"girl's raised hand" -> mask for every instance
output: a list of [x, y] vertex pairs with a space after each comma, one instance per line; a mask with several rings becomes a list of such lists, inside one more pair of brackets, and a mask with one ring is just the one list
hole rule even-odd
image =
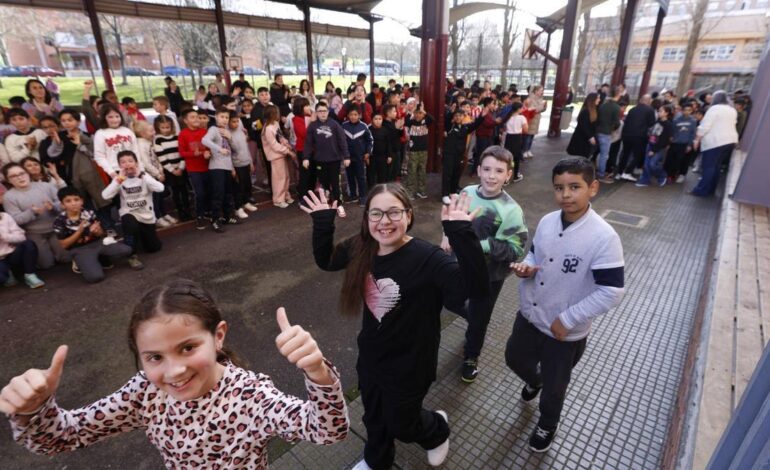
[[283, 356], [305, 372], [312, 381], [320, 385], [331, 385], [334, 380], [324, 362], [322, 353], [313, 337], [299, 325], [290, 325], [284, 307], [279, 307], [276, 313], [276, 319], [280, 329], [280, 333], [276, 338], [276, 345]]
[[14, 377], [0, 392], [0, 411], [8, 415], [15, 413], [22, 414], [31, 414], [39, 410], [48, 398], [55, 393], [59, 385], [68, 349], [66, 345], [61, 345], [54, 354], [49, 368], [44, 370], [38, 369], [29, 369], [21, 375]]
[[458, 196], [452, 194], [450, 204], [442, 206], [441, 219], [443, 221], [472, 221], [477, 216], [481, 209], [480, 207], [471, 213], [470, 210], [470, 199], [465, 192]]
[[308, 214], [312, 213], [312, 212], [337, 208], [338, 201], [335, 200], [331, 205], [327, 201], [325, 193], [323, 189], [318, 191], [318, 196], [311, 190], [303, 198], [307, 206], [300, 205], [300, 208]]

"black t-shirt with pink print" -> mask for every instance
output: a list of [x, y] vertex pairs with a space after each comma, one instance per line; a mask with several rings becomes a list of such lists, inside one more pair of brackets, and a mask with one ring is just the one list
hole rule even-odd
[[[359, 354], [357, 368], [360, 380], [376, 384], [392, 393], [407, 394], [424, 392], [435, 379], [441, 327], [439, 318], [443, 307], [459, 307], [470, 297], [482, 297], [487, 294], [489, 283], [483, 251], [469, 221], [444, 221], [443, 226], [457, 259], [443, 252], [439, 247], [417, 238], [412, 239], [398, 250], [385, 256], [376, 256], [367, 282], [362, 327], [358, 337]], [[350, 259], [353, 238], [348, 239], [335, 246], [333, 242], [335, 210], [313, 212], [313, 252], [317, 264], [322, 270], [333, 271], [345, 269]]]

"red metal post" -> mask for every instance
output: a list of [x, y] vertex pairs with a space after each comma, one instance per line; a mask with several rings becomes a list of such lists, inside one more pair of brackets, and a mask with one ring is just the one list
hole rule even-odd
[[[545, 87], [548, 65], [549, 61], [548, 57], [544, 56], [542, 73], [541, 76], [541, 86]], [[550, 53], [550, 44], [552, 31], [547, 31], [547, 38], [545, 51]]]
[[95, 8], [94, 0], [82, 0], [89, 18], [100, 62], [106, 89], [115, 91], [111, 75], [109, 69], [109, 62], [104, 44], [100, 25], [98, 15]]
[[659, 8], [658, 14], [651, 42], [649, 54], [639, 91], [639, 98], [646, 94], [648, 89], [656, 54], [662, 27], [663, 20], [666, 15], [666, 11], [662, 8]]
[[312, 36], [310, 16], [310, 7], [308, 2], [304, 1], [302, 4], [303, 19], [303, 23], [306, 42], [306, 53], [307, 61], [308, 79], [311, 89], [315, 91], [314, 84], [314, 73], [312, 49]]
[[446, 0], [423, 0], [421, 56], [420, 69], [420, 96], [425, 106], [426, 111], [434, 118], [434, 122], [429, 128], [428, 162], [427, 171], [440, 171], [440, 148], [443, 142], [444, 122], [444, 99], [446, 92], [445, 86], [447, 69], [446, 65], [448, 46], [448, 21], [449, 17], [448, 4]]
[[637, 4], [637, 0], [628, 0], [621, 28], [621, 34], [616, 57], [616, 64], [614, 68], [611, 83], [614, 87], [624, 82], [626, 71], [626, 60], [628, 53], [628, 49], [631, 39]]
[[564, 27], [560, 55], [557, 64], [553, 103], [551, 109], [551, 114], [548, 133], [548, 137], [559, 137], [561, 134], [561, 115], [566, 103], [569, 85], [571, 62], [571, 57], [581, 0], [569, 0], [565, 10]]
[[227, 47], [222, 6], [222, 0], [214, 0], [215, 10], [215, 16], [217, 25], [220, 54], [220, 62], [224, 76], [225, 82], [229, 92], [231, 85], [231, 80], [226, 57], [227, 57]]

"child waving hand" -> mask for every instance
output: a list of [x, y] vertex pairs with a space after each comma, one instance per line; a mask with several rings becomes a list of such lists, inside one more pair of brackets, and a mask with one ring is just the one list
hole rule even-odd
[[149, 291], [134, 309], [129, 328], [129, 345], [142, 369], [115, 393], [80, 409], [64, 410], [57, 405], [54, 397], [64, 369], [68, 346], [59, 346], [48, 369], [31, 369], [13, 379], [0, 391], [0, 411], [9, 415], [15, 441], [35, 452], [49, 455], [83, 447], [120, 433], [142, 428], [169, 468], [211, 468], [215, 466], [230, 468], [267, 468], [266, 445], [274, 435], [292, 441], [303, 439], [319, 444], [331, 444], [345, 439], [348, 429], [348, 416], [337, 371], [323, 357], [311, 335], [299, 326], [290, 324], [283, 308], [278, 309], [276, 316], [280, 331], [275, 343], [282, 354], [304, 372], [309, 401], [303, 401], [279, 391], [268, 376], [243, 369], [237, 365], [237, 359], [223, 346], [228, 327], [210, 293], [192, 281], [176, 280]]
[[345, 270], [340, 302], [343, 313], [355, 315], [363, 309], [363, 323], [358, 338], [359, 354], [357, 364], [360, 390], [365, 412], [363, 418], [367, 431], [364, 458], [355, 469], [387, 469], [391, 467], [395, 454], [394, 440], [417, 443], [426, 450], [430, 465], [440, 465], [448, 454], [449, 432], [446, 412], [423, 409], [422, 403], [431, 384], [435, 380], [440, 338], [440, 313], [444, 305], [461, 306], [468, 297], [484, 297], [489, 289], [488, 274], [480, 242], [472, 229], [468, 195], [456, 196], [442, 211], [443, 228], [458, 259], [453, 259], [437, 246], [407, 234], [414, 221], [415, 214], [407, 193], [400, 184], [385, 183], [374, 186], [367, 197], [360, 233], [335, 245], [333, 239], [337, 200], [330, 205], [322, 191], [318, 197], [311, 192], [304, 198], [307, 205], [301, 208], [313, 218], [313, 253], [318, 266], [325, 271]]

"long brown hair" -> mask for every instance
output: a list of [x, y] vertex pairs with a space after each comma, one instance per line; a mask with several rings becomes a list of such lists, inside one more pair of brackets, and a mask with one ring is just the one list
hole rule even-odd
[[590, 92], [586, 97], [582, 106], [587, 109], [589, 113], [590, 122], [596, 122], [598, 115], [597, 110], [596, 101], [598, 94], [594, 92]]
[[352, 238], [350, 250], [350, 261], [346, 269], [341, 290], [339, 305], [341, 312], [345, 315], [356, 316], [361, 310], [365, 296], [366, 281], [373, 268], [373, 263], [379, 247], [378, 242], [371, 236], [368, 223], [368, 213], [372, 199], [380, 193], [390, 193], [400, 201], [411, 217], [407, 227], [408, 232], [414, 223], [415, 219], [413, 207], [406, 191], [403, 186], [397, 183], [382, 183], [374, 186], [368, 193], [359, 235]]
[[280, 115], [278, 107], [274, 105], [270, 105], [264, 108], [263, 115], [263, 119], [264, 123], [263, 127], [266, 127], [274, 122], [278, 122], [280, 118]]
[[[136, 368], [139, 369], [140, 362], [136, 339], [136, 332], [140, 324], [161, 315], [185, 314], [194, 317], [200, 321], [205, 329], [213, 335], [216, 331], [217, 326], [222, 320], [221, 313], [212, 295], [198, 283], [187, 279], [175, 279], [154, 288], [146, 293], [134, 309], [131, 318], [128, 331], [128, 337], [129, 347], [134, 355]], [[236, 366], [243, 367], [243, 362], [231, 351], [223, 347], [217, 353], [217, 362], [231, 361]]]

